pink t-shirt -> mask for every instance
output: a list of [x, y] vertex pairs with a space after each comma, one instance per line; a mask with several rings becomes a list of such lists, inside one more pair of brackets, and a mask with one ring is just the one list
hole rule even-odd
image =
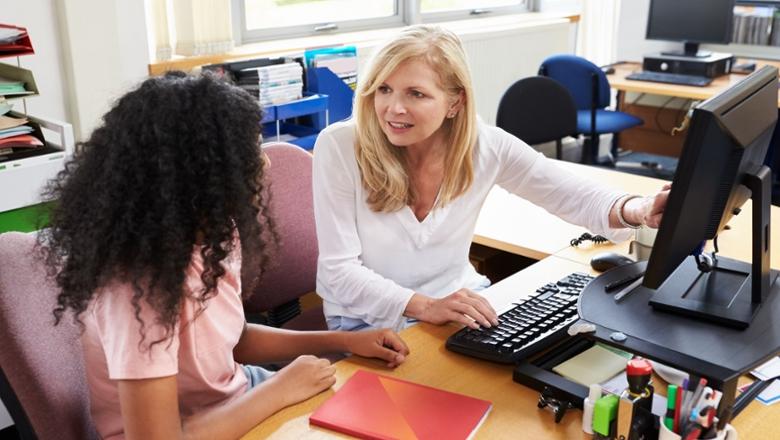
[[[234, 360], [232, 351], [242, 335], [245, 320], [240, 294], [240, 249], [236, 249], [223, 262], [226, 272], [219, 280], [216, 295], [207, 301], [205, 310], [195, 318], [199, 303], [189, 298], [183, 300], [178, 323], [170, 340], [156, 344], [149, 350], [149, 343], [159, 339], [164, 335], [163, 327], [155, 323], [156, 313], [142, 300], [140, 315], [145, 324], [144, 350], [139, 349], [139, 327], [131, 301], [134, 289], [127, 283], [114, 283], [103, 287], [82, 318], [86, 328], [81, 338], [83, 347], [90, 393], [92, 418], [102, 438], [125, 438], [120, 409], [117, 380], [154, 378], [177, 375], [179, 410], [183, 418], [206, 408], [220, 405], [238, 397], [246, 391], [248, 380], [240, 365]], [[203, 286], [200, 276], [204, 268], [200, 250], [196, 249], [186, 273], [185, 286], [191, 291], [200, 292]]]

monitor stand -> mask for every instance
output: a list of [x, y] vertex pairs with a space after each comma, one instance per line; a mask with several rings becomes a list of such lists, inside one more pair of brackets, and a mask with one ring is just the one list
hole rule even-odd
[[712, 52], [703, 51], [699, 51], [699, 43], [695, 42], [684, 42], [684, 51], [671, 51], [661, 52], [662, 55], [669, 56], [683, 57], [694, 58], [707, 58], [712, 56]]
[[761, 306], [777, 277], [777, 273], [770, 271], [770, 248], [769, 244], [771, 181], [771, 171], [764, 165], [755, 175], [746, 175], [744, 183], [751, 191], [752, 209], [752, 264], [717, 256], [713, 263], [711, 271], [702, 271], [691, 256], [687, 258], [652, 296], [649, 303], [655, 309], [681, 314], [744, 330], [748, 327]]

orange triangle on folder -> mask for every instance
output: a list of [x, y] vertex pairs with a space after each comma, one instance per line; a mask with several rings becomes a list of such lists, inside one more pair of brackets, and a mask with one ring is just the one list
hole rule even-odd
[[472, 434], [491, 407], [490, 402], [393, 378], [359, 370], [341, 388], [338, 392], [311, 415], [309, 423], [362, 438], [373, 439], [466, 439]]

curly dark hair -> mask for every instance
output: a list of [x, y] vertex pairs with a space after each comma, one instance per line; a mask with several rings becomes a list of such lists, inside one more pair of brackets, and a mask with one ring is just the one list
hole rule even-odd
[[[269, 259], [267, 255], [275, 241], [273, 222], [268, 215], [263, 178], [264, 159], [260, 151], [261, 110], [256, 100], [244, 91], [212, 75], [188, 76], [181, 72], [171, 72], [163, 76], [148, 79], [118, 100], [74, 157], [44, 191], [45, 198], [55, 201], [50, 217], [50, 227], [40, 232], [39, 243], [49, 269], [61, 290], [53, 313], [57, 324], [70, 308], [77, 323], [98, 289], [114, 279], [129, 283], [133, 288], [132, 304], [143, 335], [144, 324], [140, 317], [140, 300], [145, 300], [157, 313], [157, 320], [167, 331], [165, 340], [171, 337], [184, 295], [191, 296], [204, 308], [206, 300], [215, 295], [217, 282], [226, 273], [221, 263], [233, 249], [236, 230], [240, 238], [244, 265], [256, 265], [249, 271], [261, 275]], [[202, 292], [189, 292], [183, 285], [195, 243], [200, 245], [205, 268], [201, 276], [204, 287]]]

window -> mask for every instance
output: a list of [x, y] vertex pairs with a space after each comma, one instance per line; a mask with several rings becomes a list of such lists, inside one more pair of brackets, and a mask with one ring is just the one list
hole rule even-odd
[[232, 0], [232, 12], [234, 19], [234, 34], [237, 44], [273, 39], [312, 35], [323, 33], [360, 30], [403, 25], [413, 23], [473, 17], [489, 14], [515, 13], [528, 11], [535, 0]]

